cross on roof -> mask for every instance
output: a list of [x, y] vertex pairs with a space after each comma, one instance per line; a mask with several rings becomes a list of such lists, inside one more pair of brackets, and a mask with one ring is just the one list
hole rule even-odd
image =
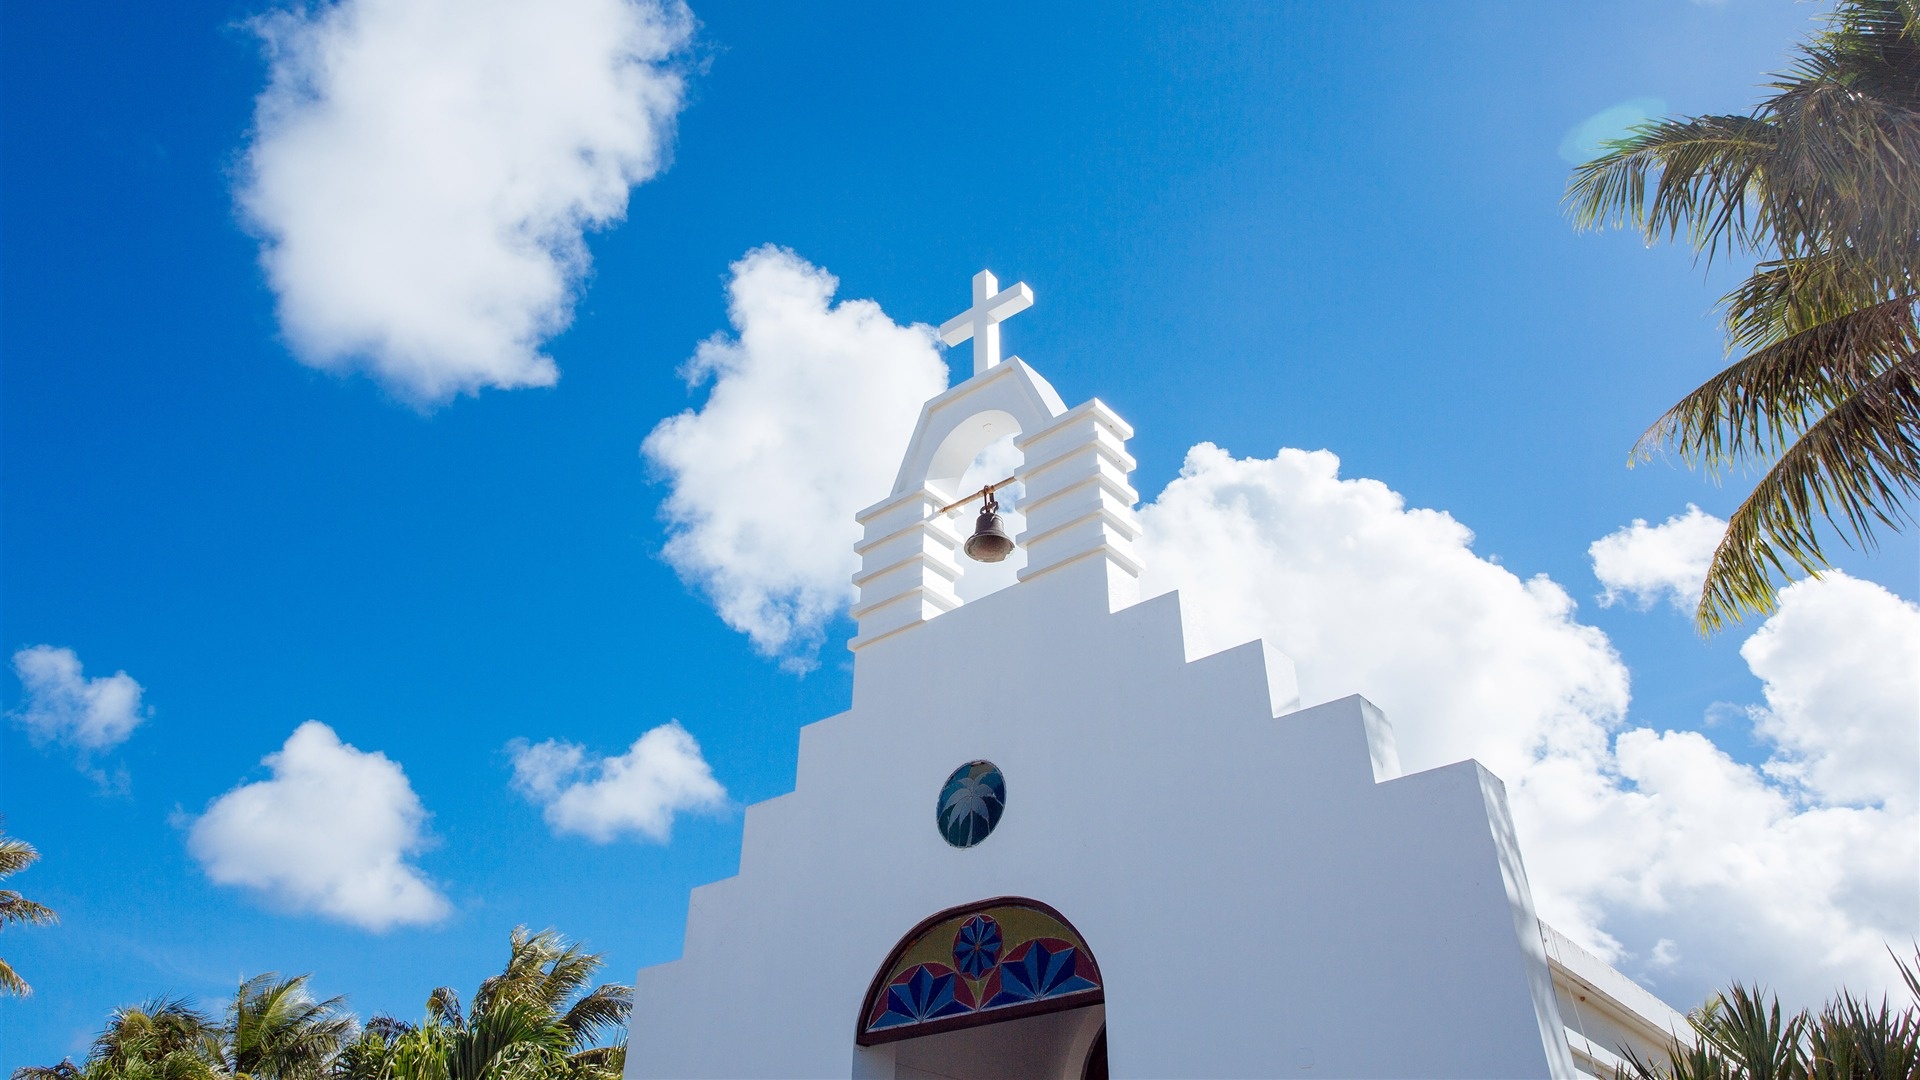
[[1032, 306], [1033, 293], [1025, 283], [1017, 283], [1004, 290], [999, 290], [997, 277], [984, 269], [972, 278], [972, 307], [942, 325], [938, 335], [946, 345], [953, 346], [972, 338], [974, 342], [974, 374], [978, 375], [1001, 363], [999, 322]]

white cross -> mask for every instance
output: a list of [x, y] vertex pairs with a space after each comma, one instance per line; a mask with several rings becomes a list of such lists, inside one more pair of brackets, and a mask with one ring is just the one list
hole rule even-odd
[[999, 291], [997, 278], [989, 271], [983, 270], [972, 278], [972, 307], [945, 323], [939, 330], [939, 336], [946, 345], [953, 346], [972, 338], [974, 342], [974, 375], [980, 375], [1001, 362], [999, 322], [1032, 306], [1033, 292], [1024, 282]]

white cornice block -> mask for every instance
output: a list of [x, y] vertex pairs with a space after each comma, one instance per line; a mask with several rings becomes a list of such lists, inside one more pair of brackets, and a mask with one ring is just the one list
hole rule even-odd
[[961, 572], [954, 555], [960, 541], [948, 521], [940, 519], [930, 519], [861, 547], [862, 567], [852, 580], [864, 590], [877, 587], [878, 575], [904, 564], [923, 562], [932, 573], [949, 581], [957, 579]]
[[1037, 539], [1026, 541], [1024, 545], [1028, 553], [1028, 565], [1018, 573], [1018, 581], [1029, 581], [1057, 567], [1084, 557], [1100, 555], [1112, 561], [1119, 570], [1136, 579], [1144, 569], [1133, 549], [1132, 540], [1121, 531], [1113, 520], [1099, 514], [1073, 521]]
[[1045, 472], [1059, 460], [1092, 449], [1109, 459], [1125, 473], [1135, 468], [1135, 461], [1125, 452], [1125, 441], [1132, 436], [1132, 428], [1100, 400], [1093, 399], [1065, 413], [1047, 428], [1026, 434], [1014, 441], [1024, 456], [1026, 471], [1037, 476]]
[[959, 575], [958, 567], [943, 566], [939, 561], [909, 558], [856, 576], [855, 583], [861, 590], [862, 598], [852, 609], [853, 617], [860, 619], [865, 611], [875, 608], [897, 597], [916, 591], [925, 593], [933, 603], [944, 605], [943, 610], [949, 610], [960, 602], [953, 590], [953, 583]]
[[936, 617], [959, 606], [958, 599], [947, 604], [928, 589], [919, 588], [856, 610], [854, 615], [859, 625], [859, 634], [847, 644], [850, 650], [857, 651], [877, 641]]
[[1096, 444], [1090, 444], [1054, 457], [1033, 467], [1023, 467], [1019, 474], [1024, 486], [1021, 508], [1023, 513], [1042, 506], [1055, 497], [1080, 485], [1099, 479], [1114, 491], [1132, 493], [1127, 500], [1129, 506], [1139, 498], [1129, 483], [1133, 462], [1130, 456], [1115, 457]]
[[865, 528], [866, 542], [890, 535], [929, 518], [943, 504], [939, 494], [922, 489], [896, 494], [857, 513], [854, 518]]
[[1039, 500], [1030, 498], [1022, 501], [1019, 509], [1026, 517], [1026, 528], [1017, 542], [1030, 547], [1060, 529], [1076, 521], [1097, 515], [1104, 517], [1128, 541], [1137, 539], [1141, 531], [1132, 507], [1138, 496], [1130, 485], [1109, 475], [1096, 473]]

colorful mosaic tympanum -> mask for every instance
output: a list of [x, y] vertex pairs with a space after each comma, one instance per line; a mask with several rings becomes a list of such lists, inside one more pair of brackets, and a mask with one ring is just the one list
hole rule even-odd
[[864, 1005], [858, 1042], [865, 1045], [1096, 1003], [1104, 999], [1098, 966], [1079, 934], [1049, 907], [1027, 900], [999, 899], [941, 913], [921, 925], [902, 942], [874, 982]]

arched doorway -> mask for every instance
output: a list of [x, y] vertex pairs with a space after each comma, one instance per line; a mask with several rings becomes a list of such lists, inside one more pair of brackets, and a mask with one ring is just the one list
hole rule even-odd
[[878, 970], [862, 1004], [855, 1037], [858, 1046], [889, 1048], [895, 1078], [974, 1080], [1012, 1076], [1074, 1080], [1105, 1076], [1104, 983], [1095, 957], [1078, 931], [1053, 908], [1027, 898], [1001, 897], [949, 909], [922, 921], [902, 938]]

